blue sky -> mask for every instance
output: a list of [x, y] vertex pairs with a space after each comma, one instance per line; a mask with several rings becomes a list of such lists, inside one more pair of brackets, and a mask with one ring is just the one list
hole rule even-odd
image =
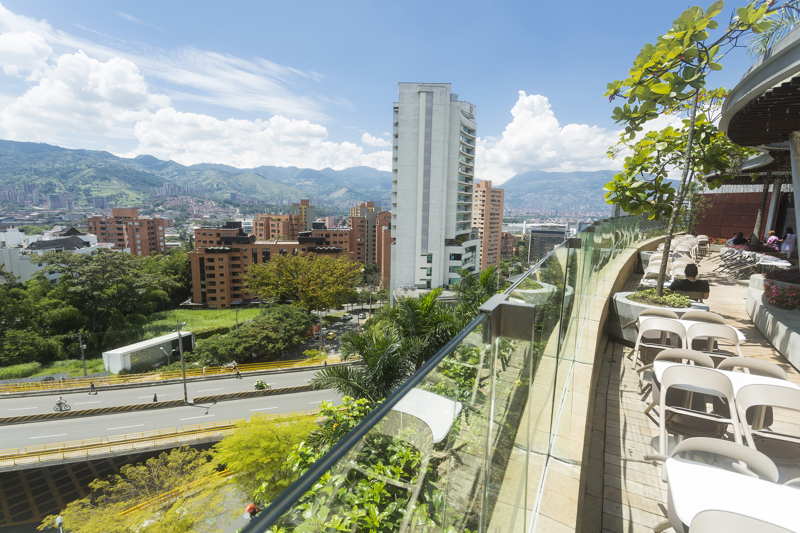
[[[190, 164], [203, 160], [247, 166], [270, 164], [341, 168], [359, 163], [386, 169], [388, 162], [386, 142], [379, 139], [391, 128], [390, 114], [397, 81], [450, 81], [461, 97], [476, 104], [485, 160], [482, 177], [504, 179], [517, 172], [534, 169], [559, 170], [611, 168], [619, 164], [605, 160], [604, 148], [617, 130], [609, 118], [611, 106], [602, 95], [607, 82], [623, 76], [641, 44], [654, 39], [688, 3], [679, 1], [553, 2], [298, 2], [122, 1], [0, 0], [0, 60], [5, 52], [14, 58], [0, 73], [0, 136], [79, 147], [107, 149], [122, 155], [148, 153]], [[732, 87], [751, 60], [744, 51], [731, 56], [713, 83]], [[69, 110], [70, 99], [81, 99], [82, 111]]]

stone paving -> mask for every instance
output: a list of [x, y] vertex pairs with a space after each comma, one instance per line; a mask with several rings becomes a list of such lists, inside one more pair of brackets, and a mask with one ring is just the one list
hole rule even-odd
[[[645, 455], [657, 453], [658, 425], [644, 414], [645, 404], [639, 392], [639, 379], [629, 355], [632, 349], [614, 343], [609, 343], [601, 366], [594, 415], [595, 420], [589, 469], [597, 476], [589, 485], [586, 505], [602, 505], [602, 521], [595, 531], [630, 533], [652, 531], [654, 526], [665, 520], [666, 484], [661, 481], [661, 466], [644, 461]], [[712, 311], [722, 315], [745, 334], [747, 340], [742, 346], [742, 354], [772, 361], [785, 369], [790, 380], [800, 384], [800, 374], [771, 346], [750, 321], [745, 310], [746, 285], [742, 282], [731, 281], [712, 272], [717, 263], [713, 256], [700, 262], [701, 276], [711, 282], [710, 296], [707, 301]]]

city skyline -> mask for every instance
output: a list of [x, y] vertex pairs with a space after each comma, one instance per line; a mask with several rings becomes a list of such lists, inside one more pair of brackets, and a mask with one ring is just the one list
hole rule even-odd
[[[476, 177], [499, 184], [518, 173], [533, 170], [584, 170], [617, 168], [620, 164], [605, 155], [619, 128], [608, 119], [609, 104], [602, 96], [606, 82], [616, 77], [628, 60], [630, 43], [652, 39], [675, 6], [648, 6], [654, 16], [627, 32], [604, 32], [592, 27], [597, 17], [610, 23], [610, 15], [588, 2], [572, 7], [573, 24], [560, 39], [541, 19], [564, 16], [563, 7], [514, 5], [518, 20], [499, 8], [480, 8], [486, 16], [464, 28], [439, 24], [450, 13], [445, 5], [429, 9], [422, 25], [413, 16], [422, 6], [387, 14], [364, 4], [353, 4], [352, 9], [332, 10], [320, 4], [300, 12], [298, 7], [245, 5], [248, 16], [203, 3], [188, 11], [175, 6], [111, 6], [89, 1], [68, 8], [58, 2], [0, 2], [0, 78], [6, 88], [0, 98], [0, 138], [50, 143], [71, 148], [107, 150], [119, 155], [149, 154], [187, 164], [205, 162], [247, 167], [268, 165], [339, 169], [361, 165], [390, 170], [390, 114], [385, 105], [398, 81], [418, 79], [452, 81], [470, 93], [483, 112]], [[421, 44], [395, 48], [389, 62], [363, 44], [377, 38], [385, 25], [407, 42], [438, 43], [435, 50]], [[323, 38], [300, 42], [287, 36], [304, 28], [305, 21]], [[598, 41], [598, 46], [582, 47], [569, 37], [579, 31]], [[720, 83], [730, 83], [741, 58], [731, 57], [732, 68], [716, 75]], [[470, 27], [495, 40], [477, 46], [468, 39]], [[254, 21], [275, 21], [265, 33]], [[615, 17], [635, 17], [620, 8]], [[62, 104], [80, 100], [80, 107]], [[537, 30], [523, 32], [526, 23]]]

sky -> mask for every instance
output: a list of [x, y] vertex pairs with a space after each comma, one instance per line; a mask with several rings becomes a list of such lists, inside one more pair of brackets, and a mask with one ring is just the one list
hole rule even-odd
[[[401, 1], [281, 2], [264, 1], [154, 0], [0, 0], [0, 139], [45, 142], [71, 148], [106, 150], [126, 158], [145, 153], [184, 164], [208, 162], [244, 167], [267, 165], [341, 169], [361, 165], [390, 170], [392, 105], [399, 81], [450, 82], [458, 96], [477, 105], [478, 134], [477, 177], [500, 183], [521, 172], [533, 170], [565, 171], [615, 169], [622, 164], [605, 156], [620, 128], [609, 118], [613, 107], [603, 95], [607, 82], [623, 78], [642, 44], [655, 40], [690, 3], [673, 0], [574, 0], [570, 2]], [[752, 60], [744, 50], [728, 56], [723, 71], [714, 74], [711, 85], [733, 87]]]

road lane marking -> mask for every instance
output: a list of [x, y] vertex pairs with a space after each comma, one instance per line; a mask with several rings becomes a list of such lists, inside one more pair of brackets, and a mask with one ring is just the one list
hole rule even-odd
[[318, 404], [322, 402], [324, 400], [318, 400], [316, 401], [308, 402], [309, 405], [316, 404]]
[[190, 420], [209, 417], [213, 417], [216, 415], [212, 414], [206, 414], [204, 415], [196, 416], [192, 417], [182, 418], [179, 420]]
[[59, 434], [55, 434], [38, 436], [28, 437], [31, 439], [38, 439], [49, 438], [65, 436], [68, 434], [66, 433], [63, 433]]
[[134, 425], [130, 425], [107, 428], [108, 431], [118, 430], [122, 429], [126, 429], [145, 426], [143, 425], [145, 424], [138, 424]]
[[250, 409], [250, 411], [261, 411], [266, 410], [277, 409], [277, 406], [273, 406], [275, 407], [270, 407], [258, 408]]
[[33, 406], [28, 406], [26, 407], [12, 408], [8, 408], [9, 411], [26, 410], [32, 409], [36, 409], [39, 407]]
[[223, 390], [222, 386], [217, 388], [210, 388], [197, 390], [196, 392], [207, 392]]
[[98, 401], [100, 400], [96, 401], [78, 402], [74, 402], [75, 405], [85, 405], [102, 403], [102, 401]]

